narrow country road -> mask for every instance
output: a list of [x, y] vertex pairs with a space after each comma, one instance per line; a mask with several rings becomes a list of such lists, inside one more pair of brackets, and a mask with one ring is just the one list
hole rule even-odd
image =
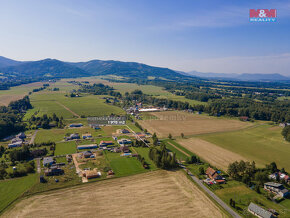
[[181, 166], [185, 172], [186, 171], [189, 176], [194, 180], [199, 187], [200, 187], [206, 192], [222, 207], [230, 214], [234, 217], [237, 218], [241, 218], [241, 216], [232, 209], [225, 203], [216, 195], [210, 190], [195, 176], [189, 171], [187, 171], [187, 169], [184, 165], [180, 164], [180, 168]]
[[38, 131], [39, 130], [36, 130], [31, 138], [31, 139], [29, 144], [31, 144], [29, 145], [34, 144], [34, 142], [36, 135]]

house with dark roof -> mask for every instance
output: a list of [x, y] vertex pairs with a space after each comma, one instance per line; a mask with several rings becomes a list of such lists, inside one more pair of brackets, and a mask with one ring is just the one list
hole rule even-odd
[[54, 157], [44, 157], [43, 160], [43, 166], [50, 166], [55, 162], [53, 158]]
[[105, 147], [109, 145], [113, 145], [113, 142], [111, 141], [100, 141], [99, 147]]
[[128, 145], [128, 144], [132, 144], [132, 141], [128, 139], [121, 139], [117, 141], [121, 146]]
[[249, 207], [248, 205], [248, 211], [254, 215], [261, 218], [274, 218], [275, 216], [270, 212], [257, 205], [253, 203], [250, 203]]
[[74, 133], [72, 134], [68, 137], [63, 137], [67, 140], [80, 139], [80, 137], [78, 133]]
[[272, 182], [268, 182], [264, 184], [264, 188], [265, 190], [273, 193], [280, 196], [281, 197], [287, 197], [285, 196], [289, 195], [289, 191], [281, 184]]

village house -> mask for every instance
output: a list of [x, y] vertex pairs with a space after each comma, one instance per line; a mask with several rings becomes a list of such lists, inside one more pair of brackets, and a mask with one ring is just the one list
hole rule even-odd
[[248, 211], [254, 215], [261, 218], [274, 218], [275, 216], [270, 212], [264, 209], [253, 203], [250, 203], [249, 207], [248, 205]]
[[80, 137], [78, 133], [74, 133], [72, 134], [68, 137], [64, 137], [65, 140], [69, 140], [80, 139]]
[[221, 183], [219, 184], [225, 183], [225, 179], [220, 175], [219, 174], [217, 171], [210, 167], [208, 169], [207, 167], [206, 174], [210, 179], [216, 181], [214, 182]]
[[48, 169], [44, 170], [44, 175], [47, 176], [62, 175], [64, 172], [62, 169], [57, 166], [54, 166]]
[[69, 127], [71, 128], [75, 128], [82, 127], [84, 125], [81, 123], [77, 123], [79, 124], [70, 124]]
[[117, 133], [122, 134], [126, 134], [130, 133], [130, 131], [126, 129], [119, 129], [118, 128]]
[[92, 135], [89, 133], [85, 133], [87, 134], [82, 134], [82, 139], [88, 139], [92, 138]]
[[16, 138], [18, 138], [24, 140], [26, 137], [25, 133], [22, 132], [18, 134], [17, 133]]
[[125, 145], [132, 144], [132, 141], [128, 139], [121, 139], [117, 141], [119, 145], [124, 146]]
[[288, 183], [290, 182], [290, 178], [289, 175], [286, 174], [281, 172], [277, 172], [275, 173], [274, 173], [270, 175], [269, 174], [269, 178], [275, 180], [279, 177], [279, 178], [282, 182], [283, 180], [287, 183]]
[[84, 158], [94, 158], [95, 157], [93, 153], [90, 151], [85, 151], [82, 153]]
[[13, 142], [15, 143], [8, 144], [8, 148], [10, 148], [21, 147], [23, 143], [22, 141], [17, 141], [19, 142]]
[[105, 147], [109, 145], [113, 145], [113, 142], [111, 141], [100, 141], [99, 147]]
[[54, 157], [44, 157], [43, 160], [43, 166], [47, 166], [46, 167], [50, 166], [55, 162], [53, 158]]
[[271, 192], [281, 197], [287, 197], [285, 196], [289, 195], [289, 191], [281, 184], [272, 182], [268, 182], [264, 184], [264, 190]]
[[116, 153], [118, 153], [122, 152], [121, 148], [119, 147], [115, 147], [113, 151]]
[[99, 125], [97, 124], [90, 124], [90, 127], [96, 130], [101, 129]]

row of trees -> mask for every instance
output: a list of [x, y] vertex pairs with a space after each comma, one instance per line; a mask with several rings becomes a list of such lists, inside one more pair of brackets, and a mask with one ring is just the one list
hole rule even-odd
[[88, 93], [96, 95], [109, 95], [114, 96], [118, 98], [121, 98], [122, 96], [120, 92], [116, 92], [112, 87], [105, 85], [101, 83], [96, 84], [96, 83], [92, 85], [81, 84], [81, 88], [77, 91], [81, 92]]
[[7, 107], [5, 106], [1, 106], [0, 109], [0, 139], [2, 139], [8, 136], [24, 130], [25, 128], [25, 124], [21, 122], [23, 116], [25, 111], [31, 108], [32, 108], [28, 95], [22, 99], [15, 101], [11, 102]]
[[155, 163], [158, 168], [167, 169], [176, 168], [177, 166], [177, 162], [175, 153], [168, 153], [168, 152], [165, 145], [162, 144], [160, 148], [160, 149], [156, 147], [150, 147], [149, 154], [149, 158]]
[[284, 127], [282, 131], [282, 134], [285, 140], [289, 142], [290, 142], [290, 125], [288, 125]]
[[65, 126], [63, 121], [63, 117], [60, 117], [60, 118], [54, 113], [51, 117], [46, 114], [45, 114], [41, 117], [35, 117], [33, 114], [31, 117], [28, 122], [29, 122], [30, 126], [31, 126], [35, 125], [38, 129], [38, 127], [46, 129], [53, 127], [63, 128]]

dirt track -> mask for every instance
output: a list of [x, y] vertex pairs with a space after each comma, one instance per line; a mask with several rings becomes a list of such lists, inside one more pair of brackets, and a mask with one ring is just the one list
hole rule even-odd
[[190, 138], [188, 139], [182, 139], [178, 140], [178, 143], [190, 151], [191, 151], [214, 166], [215, 166], [224, 170], [227, 170], [229, 163], [231, 163], [235, 161], [244, 160], [246, 161], [247, 159], [235, 153], [220, 147], [216, 145], [201, 139], [197, 138]]
[[148, 120], [138, 121], [142, 126], [145, 129], [152, 133], [156, 132], [159, 137], [167, 137], [170, 132], [174, 136], [180, 136], [182, 132], [185, 135], [195, 135], [209, 133], [229, 131], [236, 130], [248, 127], [252, 125], [251, 123], [247, 122], [242, 122], [238, 120], [225, 119], [221, 119], [200, 115], [196, 115], [183, 112], [170, 111], [162, 112], [150, 113], [159, 118], [159, 120]]
[[218, 207], [202, 192], [180, 171], [176, 172], [156, 171], [154, 172], [99, 182], [79, 187], [70, 188], [38, 195], [23, 200], [16, 205], [4, 214], [4, 217], [225, 217]]

